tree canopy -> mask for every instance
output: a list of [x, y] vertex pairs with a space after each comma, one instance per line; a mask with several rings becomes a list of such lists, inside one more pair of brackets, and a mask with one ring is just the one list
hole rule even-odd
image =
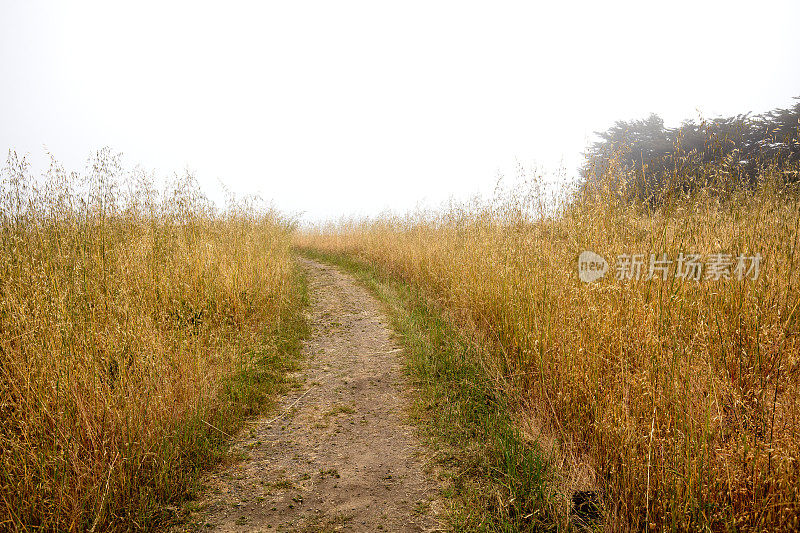
[[708, 171], [713, 168], [713, 175], [725, 174], [726, 179], [740, 183], [753, 184], [764, 167], [770, 165], [786, 166], [800, 161], [800, 97], [796, 97], [797, 103], [786, 109], [779, 108], [759, 115], [747, 114], [701, 121], [686, 120], [679, 127], [669, 128], [665, 126], [662, 118], [654, 114], [642, 120], [618, 121], [605, 132], [596, 132], [600, 139], [588, 147], [582, 172], [584, 179], [589, 182], [610, 171], [620, 170], [638, 196], [650, 198], [668, 188], [690, 189], [699, 179], [706, 183], [712, 175]]

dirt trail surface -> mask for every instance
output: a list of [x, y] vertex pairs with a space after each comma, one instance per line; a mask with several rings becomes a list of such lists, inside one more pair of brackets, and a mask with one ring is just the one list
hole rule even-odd
[[432, 504], [437, 491], [424, 472], [419, 442], [407, 420], [408, 399], [401, 364], [402, 354], [389, 329], [388, 320], [374, 297], [349, 276], [332, 267], [305, 259], [298, 259], [310, 278], [312, 335], [306, 345], [306, 367], [300, 377], [304, 385], [281, 400], [276, 415], [251, 423], [233, 445], [244, 453], [246, 459], [209, 476], [208, 492], [188, 527], [211, 531], [439, 531]]

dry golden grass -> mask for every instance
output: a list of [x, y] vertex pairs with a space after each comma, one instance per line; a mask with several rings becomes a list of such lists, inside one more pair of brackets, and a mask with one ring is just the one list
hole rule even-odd
[[[352, 255], [418, 287], [453, 317], [476, 343], [496, 387], [510, 399], [519, 428], [553, 452], [552, 463], [561, 474], [562, 507], [566, 515], [569, 495], [574, 490], [600, 489], [607, 530], [678, 529], [796, 530], [800, 525], [800, 435], [798, 314], [798, 193], [780, 184], [782, 170], [767, 171], [758, 190], [720, 193], [709, 186], [690, 195], [671, 195], [656, 210], [631, 202], [612, 175], [602, 176], [597, 187], [584, 190], [554, 204], [540, 204], [535, 185], [500, 200], [404, 217], [345, 222], [307, 230], [294, 238], [299, 248]], [[588, 285], [578, 280], [577, 257], [584, 250], [593, 250], [611, 261], [622, 253], [667, 253], [674, 260], [680, 252], [762, 254], [764, 261], [758, 280], [726, 280], [616, 280], [613, 270], [600, 281]]]
[[276, 365], [274, 338], [269, 335], [295, 297], [289, 242], [290, 226], [276, 214], [239, 203], [223, 214], [213, 213], [188, 176], [163, 195], [156, 194], [145, 175], [124, 172], [107, 150], [98, 153], [84, 177], [68, 175], [55, 163], [44, 180], [33, 179], [24, 162], [11, 155], [3, 176], [0, 222], [0, 529], [94, 530], [151, 528], [164, 503], [184, 497], [192, 488], [198, 469], [219, 453], [214, 444], [235, 428], [246, 406], [236, 404], [259, 396], [234, 379], [267, 381], [255, 368], [268, 364]]

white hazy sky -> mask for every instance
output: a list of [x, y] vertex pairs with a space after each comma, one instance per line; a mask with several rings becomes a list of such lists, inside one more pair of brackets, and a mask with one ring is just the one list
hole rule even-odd
[[605, 129], [618, 119], [641, 118], [654, 111], [672, 125], [686, 118], [756, 112], [791, 105], [800, 92], [800, 5], [799, 1], [541, 2], [346, 2], [168, 2], [62, 1], [0, 0], [0, 150], [14, 149], [42, 162], [45, 146], [70, 169], [81, 170], [90, 151], [106, 146], [124, 154], [125, 161], [167, 174], [191, 168], [211, 197], [219, 198], [219, 180], [239, 194], [258, 193], [286, 212], [305, 212], [307, 220], [412, 208], [420, 201], [434, 206], [452, 196], [461, 200], [477, 192], [491, 193], [499, 172], [513, 177], [516, 162], [554, 167], [562, 162], [573, 171], [593, 131]]

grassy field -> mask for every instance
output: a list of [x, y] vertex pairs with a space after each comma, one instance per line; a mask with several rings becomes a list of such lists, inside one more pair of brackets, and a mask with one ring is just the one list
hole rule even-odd
[[[566, 527], [572, 496], [587, 490], [598, 495], [605, 530], [796, 530], [800, 525], [800, 463], [798, 305], [797, 243], [800, 212], [797, 190], [782, 179], [798, 169], [766, 170], [755, 190], [707, 185], [689, 193], [666, 194], [657, 204], [632, 201], [614, 174], [599, 176], [595, 184], [554, 202], [543, 202], [536, 179], [506, 196], [432, 212], [319, 226], [296, 235], [295, 244], [302, 250], [368, 266], [384, 277], [409, 284], [470, 342], [472, 356], [526, 444], [548, 458], [547, 491], [542, 492], [557, 516], [548, 520]], [[646, 280], [650, 253], [676, 260], [683, 253], [762, 256], [758, 279], [739, 279], [732, 264], [729, 279], [687, 279], [676, 276], [674, 263], [665, 280], [658, 275]], [[645, 254], [641, 279], [616, 279], [614, 267], [597, 283], [582, 283], [578, 278], [578, 255], [585, 250], [596, 252], [613, 263], [620, 254]], [[507, 496], [495, 514], [508, 516], [518, 502]]]
[[276, 213], [240, 201], [221, 213], [210, 208], [189, 175], [159, 193], [145, 174], [124, 170], [107, 150], [94, 157], [85, 175], [69, 175], [54, 162], [46, 176], [34, 177], [23, 160], [10, 156], [3, 176], [0, 218], [0, 530], [147, 530], [164, 521], [169, 504], [194, 497], [200, 471], [224, 458], [226, 445], [245, 417], [267, 409], [274, 394], [287, 386], [285, 372], [295, 367], [303, 332], [304, 280], [296, 273], [289, 250], [291, 224]]
[[[336, 223], [300, 231], [285, 217], [247, 201], [233, 202], [222, 212], [211, 206], [188, 174], [160, 192], [146, 174], [123, 169], [109, 151], [100, 151], [82, 175], [68, 174], [55, 163], [43, 177], [33, 177], [24, 160], [10, 156], [2, 175], [0, 219], [0, 530], [149, 530], [169, 522], [171, 509], [198, 496], [200, 472], [226, 457], [226, 447], [246, 417], [268, 410], [274, 395], [290, 386], [285, 373], [296, 369], [305, 325], [306, 287], [292, 257], [292, 248], [352, 271], [388, 305], [409, 352], [408, 368], [417, 388], [416, 416], [435, 450], [449, 519], [457, 530], [496, 531], [570, 529], [575, 525], [574, 498], [596, 498], [601, 518], [594, 524], [608, 531], [675, 530], [796, 530], [800, 525], [800, 371], [798, 263], [800, 204], [797, 187], [783, 180], [797, 168], [769, 168], [755, 188], [742, 189], [717, 181], [687, 193], [674, 189], [656, 202], [635, 200], [613, 168], [586, 187], [548, 199], [536, 178], [490, 200], [402, 216]], [[589, 284], [578, 280], [578, 256], [589, 249], [612, 264], [604, 278]], [[704, 262], [698, 280], [676, 276], [678, 256], [699, 253]], [[616, 276], [621, 254], [643, 254], [641, 276]], [[731, 254], [726, 277], [712, 277], [709, 262], [718, 253]], [[758, 274], [736, 270], [737, 256], [763, 257]], [[647, 276], [651, 256], [673, 260], [666, 275]]]

